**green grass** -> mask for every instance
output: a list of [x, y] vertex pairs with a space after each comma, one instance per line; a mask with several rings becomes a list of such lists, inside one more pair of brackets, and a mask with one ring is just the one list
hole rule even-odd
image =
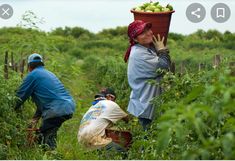
[[[17, 28], [2, 28], [0, 31], [0, 65], [1, 69], [0, 102], [1, 107], [0, 112], [0, 126], [4, 127], [1, 132], [0, 145], [0, 159], [91, 159], [110, 159], [98, 154], [96, 151], [90, 152], [85, 150], [78, 142], [77, 135], [81, 118], [91, 105], [94, 95], [101, 88], [107, 86], [111, 86], [115, 88], [118, 95], [117, 102], [125, 111], [129, 100], [130, 88], [127, 82], [126, 70], [127, 66], [123, 60], [123, 55], [128, 44], [128, 40], [126, 36], [125, 28], [110, 29], [97, 34], [90, 33], [87, 31], [79, 28], [73, 29], [59, 29], [52, 33], [46, 33], [34, 30]], [[185, 107], [192, 108], [197, 108], [196, 104], [183, 104], [179, 101], [186, 99], [189, 93], [199, 82], [203, 85], [207, 85], [208, 91], [202, 94], [206, 95], [208, 92], [218, 89], [222, 92], [219, 96], [210, 94], [208, 100], [204, 99], [198, 100], [206, 104], [210, 104], [214, 109], [214, 103], [218, 106], [224, 102], [220, 100], [230, 100], [227, 106], [234, 104], [230, 99], [234, 96], [230, 89], [232, 85], [228, 85], [230, 78], [222, 74], [215, 79], [213, 74], [226, 73], [226, 70], [211, 70], [212, 58], [217, 54], [221, 55], [225, 64], [231, 61], [235, 61], [234, 50], [233, 45], [229, 42], [234, 40], [234, 34], [228, 32], [223, 34], [212, 31], [205, 32], [199, 31], [195, 33], [187, 36], [172, 33], [168, 39], [168, 43], [172, 60], [176, 62], [176, 68], [179, 72], [181, 62], [185, 62], [189, 73], [182, 77], [174, 76], [174, 85], [170, 84], [170, 90], [162, 98], [166, 104], [161, 106], [162, 101], [155, 103], [159, 110], [157, 114], [158, 116], [151, 129], [149, 141], [144, 141], [141, 136], [146, 135], [142, 130], [136, 118], [132, 118], [131, 122], [127, 126], [122, 123], [116, 124], [120, 128], [131, 130], [135, 142], [129, 152], [127, 159], [203, 159], [210, 159], [208, 152], [218, 153], [218, 155], [213, 155], [211, 159], [230, 159], [234, 157], [234, 147], [230, 145], [230, 149], [224, 147], [229, 142], [233, 143], [235, 137], [228, 132], [218, 138], [211, 134], [218, 147], [211, 150], [199, 140], [197, 131], [191, 125], [182, 131], [189, 132], [190, 137], [196, 140], [191, 141], [183, 138], [186, 141], [176, 145], [175, 141], [181, 141], [176, 139], [173, 134], [169, 136], [165, 127], [169, 125], [175, 126], [175, 129], [183, 129], [179, 121], [175, 118], [176, 114], [168, 115], [172, 112], [182, 109], [183, 111]], [[76, 110], [72, 119], [66, 121], [58, 131], [57, 150], [44, 152], [38, 144], [30, 148], [26, 144], [26, 136], [25, 129], [35, 110], [35, 106], [31, 101], [27, 101], [24, 106], [21, 113], [17, 114], [13, 111], [15, 91], [22, 81], [19, 74], [11, 71], [7, 81], [3, 79], [3, 68], [4, 52], [7, 50], [14, 53], [16, 62], [21, 58], [25, 58], [33, 52], [37, 52], [43, 55], [45, 59], [46, 68], [55, 73], [69, 91], [74, 98], [76, 103]], [[208, 65], [211, 72], [206, 70], [199, 73], [197, 68], [199, 63], [204, 63]], [[233, 121], [231, 118], [229, 123], [224, 122], [229, 129], [233, 130]], [[148, 152], [140, 154], [140, 146], [144, 146]], [[122, 159], [120, 155], [114, 154], [111, 159]], [[219, 130], [221, 130], [222, 124], [215, 128]], [[212, 83], [213, 79], [221, 81], [216, 82]], [[185, 115], [179, 111], [177, 114]], [[172, 124], [168, 119], [174, 120]], [[169, 145], [166, 140], [170, 138]], [[227, 83], [225, 88], [223, 82]], [[231, 114], [225, 113], [226, 116]], [[78, 35], [82, 32], [82, 36]], [[199, 118], [195, 118], [197, 122]], [[194, 132], [192, 136], [190, 132]]]

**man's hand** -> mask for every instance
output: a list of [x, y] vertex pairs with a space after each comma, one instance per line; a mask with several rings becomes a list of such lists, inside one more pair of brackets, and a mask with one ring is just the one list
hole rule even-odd
[[130, 119], [128, 115], [125, 117], [121, 119], [126, 123], [128, 123]]
[[161, 41], [161, 39], [159, 34], [158, 33], [157, 38], [153, 35], [153, 43], [155, 47], [156, 50], [158, 51], [164, 49], [166, 49], [164, 43], [163, 43], [165, 38], [163, 37]]
[[32, 118], [29, 123], [28, 128], [34, 128], [36, 126], [39, 119], [40, 118]]

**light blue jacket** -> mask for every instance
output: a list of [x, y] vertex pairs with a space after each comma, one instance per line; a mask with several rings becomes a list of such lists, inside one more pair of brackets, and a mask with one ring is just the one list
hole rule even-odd
[[42, 66], [36, 68], [31, 72], [27, 75], [17, 92], [17, 96], [20, 98], [22, 103], [31, 96], [37, 107], [37, 112], [34, 114], [38, 117], [41, 116], [43, 120], [56, 117], [73, 114], [75, 110], [75, 104], [73, 99], [71, 96], [60, 81], [54, 74], [47, 70]]
[[161, 94], [163, 92], [159, 86], [149, 84], [147, 81], [150, 80], [154, 80], [157, 82], [161, 81], [162, 76], [156, 72], [159, 69], [169, 69], [170, 63], [170, 56], [164, 50], [158, 57], [154, 48], [147, 48], [141, 45], [137, 44], [131, 48], [131, 53], [128, 62], [128, 68], [127, 72], [128, 78], [128, 82], [132, 90], [131, 93], [128, 108], [128, 112], [135, 116], [139, 118], [145, 118], [153, 120], [154, 116], [154, 107], [150, 101], [155, 97]]

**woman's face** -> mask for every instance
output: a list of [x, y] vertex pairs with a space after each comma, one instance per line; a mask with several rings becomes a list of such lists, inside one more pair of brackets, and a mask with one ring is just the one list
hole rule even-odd
[[140, 44], [146, 47], [150, 47], [150, 45], [153, 41], [153, 33], [151, 29], [150, 28], [146, 28], [143, 32], [142, 34], [141, 32], [141, 34], [137, 36], [135, 40]]

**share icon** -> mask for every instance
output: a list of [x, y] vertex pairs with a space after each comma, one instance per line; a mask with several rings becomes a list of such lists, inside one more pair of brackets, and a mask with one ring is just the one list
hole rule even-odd
[[203, 6], [199, 3], [192, 3], [192, 4], [188, 6], [186, 11], [186, 15], [189, 21], [194, 22], [192, 23], [197, 23], [202, 21], [205, 17], [206, 15], [206, 11], [204, 7], [205, 6]]
[[202, 15], [196, 13], [201, 11], [201, 8], [197, 8], [196, 10], [191, 12], [191, 14], [197, 17], [198, 18], [202, 17], [200, 16]]

